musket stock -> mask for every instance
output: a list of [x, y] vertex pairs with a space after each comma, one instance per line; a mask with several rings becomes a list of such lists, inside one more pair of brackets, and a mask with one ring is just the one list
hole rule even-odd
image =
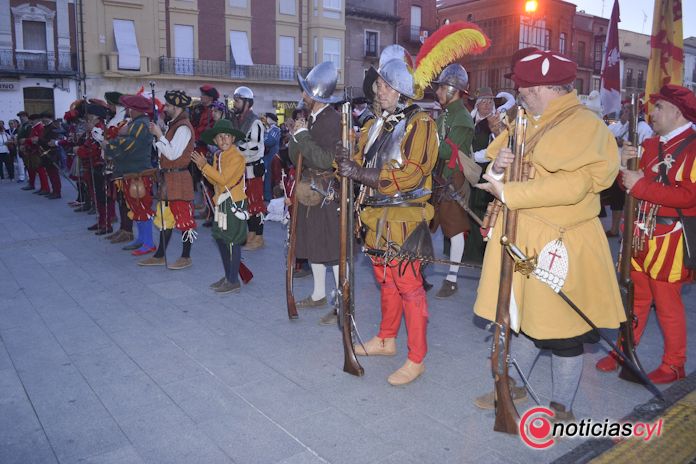
[[[495, 417], [494, 430], [501, 432], [513, 434], [519, 433], [518, 427], [519, 415], [515, 407], [510, 389], [508, 362], [510, 350], [510, 308], [514, 267], [514, 261], [503, 247], [501, 251], [501, 271], [491, 358], [491, 364], [495, 385]], [[515, 157], [513, 163], [506, 171], [505, 177], [507, 181], [518, 182], [522, 180], [522, 167], [527, 120], [523, 109], [518, 107], [514, 133], [511, 140]], [[517, 222], [517, 211], [509, 209], [503, 205], [503, 224], [504, 230], [500, 242], [504, 245], [503, 240], [514, 242], [516, 236]]]
[[[298, 319], [298, 314], [293, 289], [293, 276], [296, 258], [295, 255], [296, 235], [298, 211], [298, 197], [296, 192], [296, 188], [292, 188], [292, 212], [290, 220], [288, 238], [288, 246], [286, 264], [286, 297], [287, 311], [289, 319]], [[295, 175], [295, 187], [300, 181], [302, 173], [302, 168], [303, 158], [301, 152], [297, 159]]]
[[[353, 289], [352, 274], [352, 256], [353, 226], [352, 222], [353, 210], [353, 190], [349, 178], [341, 176], [340, 181], [340, 225], [339, 248], [339, 299], [340, 310], [338, 316], [341, 327], [344, 352], [344, 372], [357, 376], [361, 376], [365, 373], [363, 368], [358, 361], [354, 351], [352, 332], [354, 324]], [[352, 157], [351, 140], [351, 108], [350, 99], [342, 105], [341, 112], [342, 143]]]

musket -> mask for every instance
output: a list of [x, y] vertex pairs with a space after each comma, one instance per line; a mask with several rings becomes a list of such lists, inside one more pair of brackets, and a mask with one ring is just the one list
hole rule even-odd
[[[559, 295], [575, 312], [579, 316], [595, 331], [599, 334], [602, 339], [619, 355], [623, 363], [632, 370], [634, 375], [640, 378], [640, 383], [643, 383], [650, 392], [654, 394], [659, 400], [664, 400], [663, 394], [660, 391], [649, 379], [641, 367], [636, 364], [611, 341], [596, 325], [561, 289], [550, 284], [551, 280], [547, 277], [552, 274], [545, 270], [546, 278], [542, 278], [537, 272], [536, 263], [536, 259], [528, 257], [507, 237], [504, 236], [500, 239], [505, 251], [514, 262], [519, 264], [514, 268], [526, 275], [532, 274], [540, 280], [551, 287], [553, 291]], [[653, 409], [664, 409], [664, 404], [653, 403]]]
[[[165, 268], [169, 270], [166, 250], [165, 227], [165, 223], [164, 208], [163, 204], [165, 195], [165, 184], [164, 175], [160, 163], [159, 152], [158, 155], [158, 173], [157, 177], [158, 183], [158, 207], [160, 215], [161, 226], [160, 231], [160, 246], [162, 246], [164, 251]], [[156, 124], [158, 117], [155, 99], [155, 81], [148, 81], [151, 89], [152, 111], [152, 116], [151, 121]]]
[[[339, 302], [338, 321], [341, 328], [344, 352], [344, 365], [343, 370], [351, 375], [360, 376], [364, 375], [364, 370], [358, 361], [354, 349], [352, 333], [354, 325], [353, 278], [353, 196], [354, 192], [351, 180], [347, 177], [340, 176], [340, 210], [339, 255], [338, 279], [339, 283]], [[352, 155], [352, 145], [351, 141], [352, 119], [350, 98], [341, 107], [341, 125], [343, 146]]]
[[[510, 308], [514, 268], [515, 262], [502, 247], [500, 280], [492, 345], [491, 364], [495, 388], [495, 417], [494, 430], [517, 435], [519, 416], [512, 398], [508, 368], [510, 356]], [[518, 107], [514, 132], [510, 139], [514, 155], [514, 160], [511, 166], [505, 170], [505, 182], [518, 182], [522, 180], [522, 164], [524, 155], [527, 119], [523, 109]], [[511, 241], [515, 240], [517, 228], [517, 211], [509, 209], [503, 204], [503, 237], [507, 237]]]
[[[286, 298], [287, 310], [289, 319], [298, 319], [298, 314], [293, 289], [293, 275], [296, 257], [295, 258], [296, 237], [298, 210], [298, 199], [295, 187], [291, 190], [294, 192], [292, 196], [292, 212], [289, 225], [288, 240], [288, 246], [286, 264]], [[297, 159], [295, 175], [295, 186], [299, 182], [302, 174], [302, 168], [303, 158], [300, 152]]]
[[[625, 380], [638, 383], [645, 383], [642, 378], [647, 378], [636, 353], [634, 330], [638, 322], [633, 310], [634, 304], [634, 283], [631, 278], [631, 261], [635, 253], [634, 225], [637, 218], [637, 200], [627, 190], [624, 207], [624, 227], [618, 264], [619, 284], [626, 317], [626, 321], [620, 324], [618, 343], [623, 353], [616, 351], [619, 355], [623, 354], [630, 359], [631, 363], [644, 375], [636, 376], [632, 370], [627, 370], [623, 365], [618, 376]], [[633, 146], [639, 149], [637, 129], [638, 117], [636, 94], [632, 94], [628, 124], [628, 137]], [[638, 168], [638, 157], [627, 160], [627, 169], [635, 172]]]

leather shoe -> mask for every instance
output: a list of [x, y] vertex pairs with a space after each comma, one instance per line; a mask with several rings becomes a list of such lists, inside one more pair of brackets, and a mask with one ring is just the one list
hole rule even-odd
[[165, 265], [165, 261], [164, 257], [159, 257], [151, 256], [136, 263], [140, 266], [156, 266]]
[[48, 195], [47, 194], [47, 198], [52, 200], [56, 199], [60, 199], [62, 198], [61, 194], [57, 193], [52, 193]]
[[95, 231], [99, 229], [99, 225], [98, 223], [88, 227], [87, 230], [91, 231]]
[[228, 281], [226, 279], [222, 284], [214, 289], [215, 292], [220, 294], [235, 293], [240, 292], [241, 286], [240, 282], [232, 283]]
[[153, 252], [156, 251], [156, 247], [152, 246], [153, 247], [149, 247], [141, 246], [141, 247], [131, 252], [132, 256], [140, 256], [148, 254]]
[[319, 322], [320, 325], [337, 325], [338, 321], [338, 317], [336, 308], [334, 308], [322, 317]]
[[655, 384], [666, 384], [674, 382], [685, 377], [685, 371], [684, 366], [679, 367], [662, 363], [658, 368], [648, 374], [648, 378]]
[[119, 235], [116, 236], [109, 241], [113, 244], [117, 244], [120, 243], [129, 242], [133, 241], [134, 237], [132, 232], [129, 232], [121, 230]]
[[177, 261], [169, 266], [169, 269], [173, 270], [177, 270], [184, 269], [191, 266], [192, 264], [192, 259], [189, 257], [180, 257]]
[[133, 243], [135, 244], [130, 244], [123, 247], [122, 248], [123, 250], [130, 251], [140, 249], [138, 248], [142, 247], [142, 243]]
[[443, 282], [441, 287], [435, 296], [436, 298], [440, 299], [444, 299], [448, 298], [452, 296], [457, 292], [458, 288], [457, 283], [445, 279]]
[[34, 187], [29, 185], [25, 186], [20, 189], [26, 191], [34, 190]]
[[410, 383], [420, 376], [425, 370], [424, 363], [416, 363], [408, 359], [407, 359], [404, 365], [389, 376], [387, 380], [390, 385], [397, 386], [405, 385]]
[[599, 360], [595, 365], [596, 369], [602, 372], [612, 372], [617, 370], [619, 366], [619, 361], [618, 363], [617, 355], [612, 351], [609, 355]]
[[359, 344], [355, 344], [354, 347], [355, 354], [361, 356], [393, 356], [397, 353], [395, 338], [385, 338], [383, 339], [376, 336], [363, 345]]
[[575, 417], [571, 409], [567, 411], [565, 406], [557, 402], [551, 401], [549, 405], [550, 409], [554, 412], [554, 417], [549, 420], [554, 423], [561, 422], [570, 422], [575, 421]]
[[221, 279], [211, 284], [209, 287], [214, 290], [219, 287], [226, 282], [226, 276], [223, 276]]

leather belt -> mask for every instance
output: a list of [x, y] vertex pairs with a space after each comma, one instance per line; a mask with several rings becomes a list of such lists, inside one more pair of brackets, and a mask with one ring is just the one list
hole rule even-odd
[[656, 216], [655, 220], [656, 224], [667, 225], [672, 225], [680, 220], [676, 217]]
[[189, 168], [187, 167], [185, 168], [168, 168], [160, 169], [160, 172], [165, 173], [169, 173], [182, 172], [189, 171]]
[[427, 203], [405, 202], [401, 203], [391, 204], [380, 205], [378, 206], [372, 205], [365, 205], [371, 207], [378, 208], [382, 208], [405, 207], [412, 207], [425, 208], [427, 204]]

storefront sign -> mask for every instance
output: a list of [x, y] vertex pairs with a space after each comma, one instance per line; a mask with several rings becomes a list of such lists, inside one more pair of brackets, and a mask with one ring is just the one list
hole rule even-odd
[[9, 82], [0, 82], [0, 91], [13, 91], [17, 89], [17, 83]]

